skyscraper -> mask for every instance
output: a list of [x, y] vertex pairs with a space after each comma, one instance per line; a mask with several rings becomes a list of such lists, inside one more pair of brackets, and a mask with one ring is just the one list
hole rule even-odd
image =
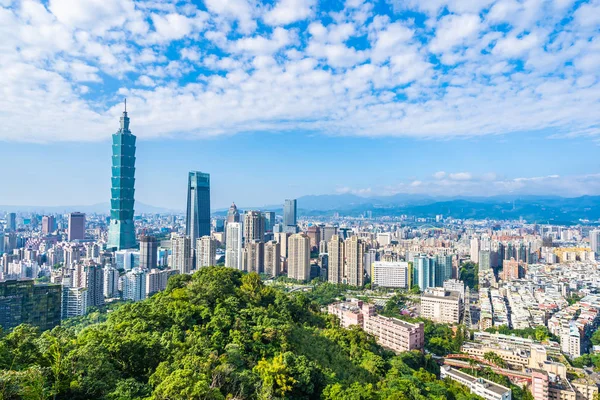
[[195, 244], [197, 239], [204, 236], [210, 236], [210, 175], [197, 171], [190, 171], [188, 178], [187, 213], [186, 214], [186, 235], [190, 237], [191, 243]]
[[306, 234], [295, 234], [289, 237], [288, 277], [296, 280], [305, 281], [309, 280], [310, 276], [310, 240]]
[[256, 241], [263, 241], [265, 234], [265, 222], [264, 217], [262, 213], [258, 211], [247, 211], [244, 216], [244, 239], [246, 243]]
[[85, 237], [85, 214], [78, 212], [74, 212], [69, 214], [68, 221], [68, 241], [79, 240], [83, 240]]
[[136, 138], [129, 129], [129, 118], [127, 114], [125, 102], [125, 109], [120, 120], [120, 128], [116, 133], [112, 135], [113, 140], [112, 149], [112, 177], [110, 221], [108, 236], [108, 248], [116, 248], [117, 250], [133, 248], [136, 246], [135, 229], [133, 220], [134, 212], [135, 157], [136, 143]]
[[42, 221], [42, 233], [46, 235], [54, 231], [56, 226], [55, 221], [55, 217], [53, 216], [43, 216]]
[[266, 211], [262, 213], [265, 221], [265, 232], [273, 232], [273, 228], [275, 224], [275, 212], [270, 211]]
[[140, 239], [140, 268], [144, 270], [149, 270], [157, 268], [158, 260], [158, 241], [156, 237], [150, 236], [141, 236]]
[[283, 223], [285, 231], [291, 233], [296, 233], [297, 229], [297, 199], [286, 199], [284, 206], [284, 214]]
[[242, 224], [238, 222], [228, 222], [226, 229], [226, 235], [227, 239], [226, 243], [225, 260], [225, 266], [242, 270]]

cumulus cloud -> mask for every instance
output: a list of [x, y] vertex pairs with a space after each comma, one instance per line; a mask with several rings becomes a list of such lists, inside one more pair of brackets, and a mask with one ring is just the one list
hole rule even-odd
[[[5, 2], [0, 3], [0, 80], [2, 86], [0, 140], [34, 141], [97, 140], [108, 138], [119, 115], [116, 105], [125, 94], [141, 138], [162, 136], [193, 138], [254, 131], [285, 132], [311, 131], [329, 135], [406, 136], [430, 139], [539, 132], [554, 137], [596, 136], [600, 134], [600, 39], [597, 32], [600, 2], [485, 0], [389, 1], [376, 8], [370, 0], [351, 0], [334, 5], [308, 0], [205, 0], [206, 10], [189, 3], [134, 0], [65, 0]], [[447, 172], [433, 180], [445, 185], [496, 180], [461, 172]]]

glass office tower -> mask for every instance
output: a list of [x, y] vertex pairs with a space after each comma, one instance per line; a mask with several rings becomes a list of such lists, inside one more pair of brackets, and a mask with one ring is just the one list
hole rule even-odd
[[136, 143], [136, 138], [129, 129], [129, 120], [126, 109], [126, 102], [125, 109], [120, 120], [120, 129], [113, 136], [112, 177], [110, 223], [108, 235], [108, 248], [116, 248], [116, 250], [128, 249], [136, 247], [135, 229], [133, 220], [134, 212], [135, 157]]
[[192, 247], [196, 246], [196, 239], [197, 239], [211, 234], [210, 225], [210, 175], [197, 171], [189, 171], [188, 184], [187, 209], [186, 216], [186, 236], [191, 238]]

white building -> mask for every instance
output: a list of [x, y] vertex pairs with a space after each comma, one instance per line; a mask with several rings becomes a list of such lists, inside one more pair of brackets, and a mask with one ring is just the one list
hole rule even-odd
[[215, 239], [210, 236], [204, 236], [197, 239], [196, 244], [196, 269], [203, 267], [215, 265], [217, 242]]
[[425, 291], [421, 297], [421, 317], [440, 323], [459, 324], [463, 311], [463, 304], [459, 293], [446, 291], [442, 288], [432, 288]]
[[146, 298], [146, 281], [147, 277], [146, 271], [142, 270], [138, 268], [135, 268], [125, 274], [122, 278], [123, 292], [123, 299], [126, 300], [138, 301], [142, 300]]
[[375, 261], [371, 268], [371, 277], [373, 286], [396, 288], [401, 288], [405, 289], [408, 288], [409, 278], [408, 280], [409, 266], [408, 262], [397, 262]]
[[305, 281], [309, 280], [310, 276], [310, 240], [308, 236], [304, 234], [295, 234], [290, 236], [288, 242], [288, 277], [296, 280]]
[[227, 225], [225, 259], [225, 266], [228, 267], [242, 270], [242, 232], [243, 234], [242, 224], [238, 222], [229, 222]]
[[191, 242], [189, 236], [178, 236], [174, 235], [171, 239], [172, 247], [172, 261], [170, 266], [174, 269], [178, 270], [182, 274], [187, 274], [191, 273], [192, 269], [192, 262], [193, 260], [192, 255]]
[[63, 319], [85, 315], [88, 307], [88, 290], [84, 287], [72, 287], [63, 285], [62, 290], [62, 319]]
[[145, 294], [147, 298], [153, 294], [166, 289], [168, 279], [172, 270], [163, 270], [153, 269], [147, 274], [146, 281]]
[[119, 273], [117, 269], [110, 266], [104, 267], [104, 272], [103, 276], [104, 280], [103, 291], [104, 297], [111, 298], [118, 297]]
[[487, 400], [511, 400], [512, 396], [511, 389], [482, 378], [477, 378], [447, 366], [442, 366], [440, 369], [440, 377], [443, 379], [447, 377], [459, 383], [468, 387], [472, 393], [482, 397]]

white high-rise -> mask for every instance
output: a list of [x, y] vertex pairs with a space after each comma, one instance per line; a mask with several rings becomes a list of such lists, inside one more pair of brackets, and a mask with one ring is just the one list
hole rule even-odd
[[182, 274], [187, 274], [191, 273], [192, 267], [192, 255], [190, 238], [186, 236], [175, 236], [171, 238], [172, 248], [172, 259], [171, 268], [178, 270]]
[[404, 289], [408, 288], [409, 278], [409, 266], [408, 262], [402, 262], [398, 261], [394, 262], [380, 261], [375, 261], [372, 266], [371, 279], [374, 286], [394, 288], [400, 288]]
[[204, 236], [197, 239], [196, 244], [196, 268], [211, 266], [215, 264], [217, 241], [210, 236]]
[[226, 237], [225, 266], [242, 270], [242, 224], [238, 222], [228, 222], [227, 226]]
[[138, 301], [146, 299], [146, 284], [147, 272], [138, 268], [133, 268], [132, 270], [127, 272], [123, 278], [123, 299], [125, 300]]

